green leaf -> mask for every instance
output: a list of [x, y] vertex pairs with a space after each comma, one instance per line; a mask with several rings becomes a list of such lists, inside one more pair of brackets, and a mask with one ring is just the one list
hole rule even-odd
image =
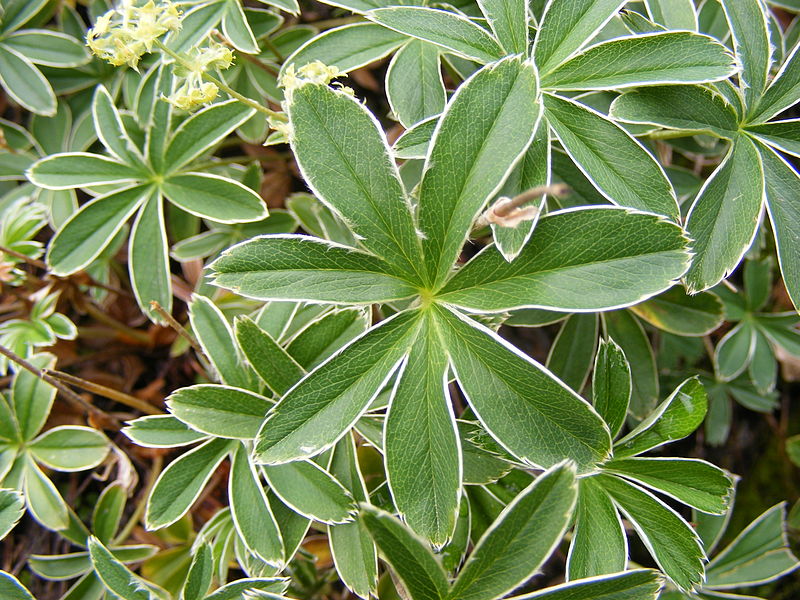
[[205, 598], [212, 581], [213, 571], [213, 558], [210, 544], [202, 544], [194, 553], [190, 567], [181, 594], [182, 600], [202, 600]]
[[100, 541], [104, 543], [109, 543], [117, 533], [127, 499], [127, 490], [122, 482], [112, 482], [103, 490], [94, 507], [92, 514], [92, 529]]
[[785, 529], [785, 505], [781, 503], [769, 509], [757, 518], [708, 564], [707, 570], [706, 587], [722, 590], [760, 584], [770, 581], [797, 568], [799, 563], [790, 550]]
[[177, 521], [188, 511], [217, 467], [230, 451], [231, 441], [224, 439], [215, 439], [204, 443], [176, 459], [162, 472], [153, 488], [148, 501], [145, 518], [147, 529], [160, 529]]
[[348, 431], [366, 409], [391, 375], [415, 339], [419, 328], [419, 315], [414, 311], [401, 313], [383, 322], [352, 342], [309, 374], [287, 393], [271, 412], [261, 429], [256, 442], [255, 455], [259, 462], [270, 464], [286, 462], [315, 455], [330, 447]]
[[749, 121], [758, 123], [767, 121], [795, 104], [800, 93], [800, 57], [797, 52], [800, 47], [797, 43], [791, 53], [785, 60], [781, 68], [750, 115]]
[[533, 51], [534, 59], [542, 75], [550, 72], [589, 42], [618, 11], [626, 3], [625, 0], [586, 0], [577, 7], [573, 0], [549, 0], [540, 23]]
[[234, 325], [236, 339], [243, 353], [254, 370], [273, 392], [281, 396], [305, 375], [305, 371], [271, 336], [248, 317], [241, 316], [236, 318]]
[[364, 332], [369, 326], [368, 319], [363, 309], [355, 308], [345, 308], [328, 311], [318, 318], [309, 323], [292, 338], [286, 349], [289, 355], [305, 369], [310, 370], [319, 365], [353, 339]]
[[0, 539], [4, 538], [14, 527], [24, 513], [25, 504], [22, 492], [10, 489], [0, 489]]
[[171, 413], [194, 429], [212, 436], [237, 439], [253, 439], [257, 434], [263, 420], [272, 403], [260, 395], [237, 388], [211, 384], [200, 384], [179, 389], [169, 396], [167, 404]]
[[[376, 549], [362, 519], [358, 519], [350, 523], [339, 524], [329, 527], [328, 532], [329, 544], [338, 575], [349, 589], [359, 597], [366, 598], [376, 591], [378, 570]], [[349, 435], [337, 442], [332, 459], [330, 471], [351, 493], [357, 502], [367, 501], [367, 489], [359, 467], [358, 458], [353, 436]]]
[[417, 533], [439, 548], [449, 541], [455, 527], [461, 491], [461, 463], [460, 448], [450, 396], [448, 392], [448, 369], [447, 360], [435, 320], [428, 314], [421, 333], [412, 348], [392, 397], [385, 426], [385, 454], [387, 477], [395, 504], [403, 520]]
[[101, 432], [87, 427], [75, 426], [59, 426], [49, 430], [32, 441], [28, 447], [33, 457], [50, 468], [61, 471], [79, 471], [92, 468], [102, 463], [109, 451], [109, 441]]
[[623, 571], [627, 566], [628, 543], [624, 527], [616, 508], [596, 477], [589, 477], [578, 480], [579, 489], [576, 509], [575, 526], [567, 560], [568, 580], [574, 580]]
[[704, 388], [697, 378], [692, 378], [685, 381], [645, 419], [627, 435], [614, 445], [614, 454], [617, 459], [637, 455], [657, 447], [683, 438], [691, 434], [703, 421], [707, 408], [707, 398]]
[[440, 56], [440, 49], [436, 46], [424, 41], [412, 39], [405, 44], [394, 56], [387, 71], [386, 80], [386, 93], [393, 113], [404, 127], [409, 128], [423, 120], [441, 113], [444, 109], [447, 97], [441, 73]]
[[497, 39], [508, 54], [527, 54], [529, 46], [528, 32], [529, 24], [529, 15], [527, 4], [524, 0], [479, 0], [479, 5]]
[[96, 88], [92, 105], [92, 114], [96, 133], [101, 142], [119, 161], [132, 165], [142, 164], [144, 160], [139, 150], [129, 136], [124, 126], [120, 115], [111, 96], [105, 87], [101, 85]]
[[676, 335], [691, 336], [707, 335], [719, 327], [724, 319], [724, 308], [721, 302], [713, 293], [702, 293], [691, 296], [686, 293], [682, 286], [675, 286], [667, 291], [645, 302], [632, 306], [631, 310], [638, 316], [657, 328]]
[[157, 448], [167, 448], [183, 446], [200, 440], [207, 436], [191, 429], [181, 421], [170, 415], [158, 415], [141, 417], [130, 422], [122, 431], [127, 436], [136, 444], [144, 447]]
[[[510, 173], [498, 196], [511, 198], [550, 183], [551, 167], [551, 146], [548, 127], [542, 126], [537, 128], [533, 141], [518, 164]], [[495, 223], [491, 224], [493, 236], [498, 249], [507, 261], [512, 261], [517, 257], [529, 240], [547, 201], [547, 195], [544, 194], [525, 204], [520, 208], [535, 208], [539, 210], [532, 219], [520, 223], [515, 227], [506, 227]]]
[[528, 579], [550, 555], [568, 527], [577, 498], [577, 489], [574, 466], [561, 464], [542, 474], [507, 506], [479, 541], [454, 583], [448, 598], [462, 600], [490, 600], [503, 596]]
[[0, 44], [0, 84], [12, 98], [24, 108], [38, 114], [52, 117], [56, 112], [56, 97], [48, 81], [29, 59], [15, 49], [5, 44]]
[[256, 221], [266, 218], [269, 214], [261, 197], [251, 189], [236, 181], [209, 173], [186, 173], [171, 176], [160, 185], [164, 195], [175, 205], [189, 213], [221, 223], [236, 223]]
[[421, 257], [419, 241], [407, 199], [383, 131], [376, 119], [353, 97], [322, 85], [306, 83], [291, 92], [287, 108], [293, 133], [291, 139], [293, 152], [304, 177], [313, 192], [347, 223], [365, 248], [381, 257], [394, 267], [397, 273], [416, 283], [420, 282]]
[[696, 9], [693, 0], [646, 0], [646, 4], [649, 16], [656, 22], [670, 29], [679, 29], [684, 30], [697, 31], [698, 27], [698, 22]]
[[259, 591], [262, 593], [258, 597], [268, 600], [285, 600], [283, 596], [275, 595], [285, 590], [285, 580], [280, 578], [243, 578], [223, 586], [211, 594], [205, 597], [205, 600], [239, 600], [243, 598], [243, 594], [249, 591]]
[[418, 293], [415, 287], [392, 273], [392, 267], [376, 256], [330, 242], [306, 236], [277, 234], [258, 237], [229, 248], [211, 265], [214, 275], [213, 283], [242, 295], [263, 300], [289, 300], [345, 304], [368, 304], [406, 298]]
[[248, 389], [250, 381], [250, 371], [242, 366], [233, 332], [226, 318], [221, 311], [209, 298], [199, 295], [195, 295], [189, 305], [189, 315], [191, 326], [206, 356], [212, 364], [221, 382], [235, 387]]
[[250, 54], [257, 54], [259, 51], [259, 46], [249, 25], [242, 6], [239, 2], [226, 1], [227, 8], [222, 18], [222, 31], [233, 47], [243, 53]]
[[667, 289], [686, 271], [688, 259], [685, 237], [681, 228], [657, 216], [613, 208], [580, 208], [553, 213], [539, 220], [533, 237], [513, 262], [508, 263], [494, 246], [488, 247], [455, 274], [438, 296], [444, 301], [478, 311], [496, 312], [519, 308], [551, 308], [563, 311], [601, 310], [633, 304]]
[[729, 139], [735, 139], [738, 129], [738, 117], [734, 108], [723, 96], [706, 87], [694, 86], [659, 86], [633, 90], [620, 95], [612, 102], [609, 114], [614, 119], [630, 123], [654, 125], [670, 129], [707, 133]]
[[[56, 555], [32, 555], [29, 560], [29, 565], [32, 571], [41, 577], [50, 580], [62, 581], [75, 578], [90, 572], [94, 569], [92, 563], [89, 551], [81, 551], [68, 554]], [[150, 545], [132, 545], [130, 546], [119, 546], [110, 551], [114, 558], [123, 563], [139, 562], [153, 556], [159, 549]], [[88, 531], [85, 537], [89, 536]]]
[[338, 68], [341, 73], [346, 73], [381, 59], [398, 48], [406, 40], [405, 36], [376, 24], [363, 22], [350, 24], [330, 29], [306, 42], [284, 61], [284, 67], [292, 64], [299, 67], [318, 61]]
[[715, 369], [721, 381], [732, 381], [746, 369], [750, 362], [754, 353], [756, 340], [754, 328], [749, 321], [743, 321], [731, 330], [720, 340], [715, 349], [714, 356]]
[[632, 389], [631, 369], [622, 348], [610, 337], [600, 342], [594, 365], [592, 385], [592, 404], [607, 424], [612, 434], [612, 438], [617, 436], [625, 422], [631, 397]]
[[229, 101], [213, 104], [195, 113], [183, 122], [173, 135], [166, 149], [164, 161], [169, 172], [173, 172], [179, 170], [196, 158], [207, 152], [226, 137], [231, 132], [255, 114], [255, 110], [236, 100]]
[[712, 38], [690, 32], [670, 31], [618, 38], [592, 46], [542, 77], [542, 88], [564, 90], [611, 89], [645, 85], [702, 83], [729, 78], [735, 71], [734, 59], [724, 46]]
[[538, 92], [535, 69], [530, 62], [523, 62], [517, 57], [510, 57], [484, 67], [460, 86], [449, 102], [436, 130], [419, 189], [419, 223], [424, 234], [423, 245], [430, 281], [437, 287], [443, 282], [460, 252], [474, 220], [486, 202], [498, 189], [516, 162], [532, 141], [541, 113], [541, 106], [536, 100]]
[[[27, 370], [20, 369], [17, 373], [12, 384], [10, 399], [10, 405], [19, 428], [20, 436], [20, 441], [29, 441], [37, 434], [47, 421], [56, 393], [55, 389]], [[56, 357], [48, 353], [39, 353], [26, 359], [30, 364], [39, 369], [52, 369], [56, 363]]]
[[701, 583], [704, 575], [703, 564], [705, 554], [699, 539], [693, 529], [671, 508], [647, 492], [618, 478], [600, 474], [599, 479], [601, 484], [635, 528], [662, 571], [681, 589], [688, 591]]
[[436, 44], [457, 55], [483, 63], [490, 63], [504, 55], [503, 51], [493, 37], [483, 29], [468, 19], [458, 14], [444, 10], [413, 6], [405, 7], [380, 8], [366, 13], [367, 18], [397, 32]]
[[172, 291], [168, 244], [163, 212], [163, 197], [153, 190], [139, 211], [133, 225], [130, 236], [128, 264], [132, 290], [142, 311], [156, 321], [160, 321], [160, 317], [151, 309], [151, 302], [156, 301], [170, 314], [172, 310]]
[[745, 105], [750, 113], [757, 106], [767, 84], [772, 61], [772, 48], [769, 37], [767, 10], [761, 0], [720, 0], [729, 24], [732, 36], [733, 46], [742, 69], [739, 75], [740, 87], [744, 93]]
[[176, 52], [185, 52], [189, 50], [207, 36], [210, 31], [217, 26], [229, 3], [222, 0], [213, 0], [213, 1], [197, 5], [186, 11], [181, 15], [181, 27], [177, 32], [171, 33], [167, 39], [167, 47]]
[[590, 313], [577, 313], [568, 317], [563, 323], [550, 349], [546, 365], [562, 381], [577, 392], [581, 391], [594, 361], [599, 329], [599, 321], [597, 315]]
[[43, 29], [26, 29], [4, 37], [1, 43], [6, 47], [12, 49], [31, 62], [36, 64], [53, 67], [76, 67], [89, 61], [89, 57], [86, 52], [84, 46], [72, 37], [60, 32]]
[[117, 234], [137, 209], [151, 196], [153, 188], [149, 186], [134, 186], [120, 190], [116, 190], [92, 200], [71, 216], [51, 240], [48, 248], [47, 261], [53, 273], [60, 276], [71, 274], [88, 266], [111, 244]]
[[451, 363], [463, 392], [488, 432], [506, 449], [521, 460], [533, 465], [549, 467], [567, 458], [575, 460], [581, 473], [589, 470], [608, 455], [610, 442], [609, 433], [602, 420], [584, 400], [566, 387], [542, 367], [484, 326], [448, 310], [436, 307], [436, 316]]
[[142, 178], [144, 174], [141, 170], [120, 162], [118, 159], [84, 152], [70, 152], [51, 155], [35, 163], [28, 172], [28, 178], [36, 185], [48, 189], [57, 190], [108, 184], [127, 184], [136, 182]]
[[654, 600], [659, 596], [659, 592], [663, 586], [662, 580], [657, 571], [649, 570], [634, 570], [621, 573], [617, 573], [598, 578], [586, 579], [547, 588], [541, 591], [516, 597], [512, 600]]
[[796, 251], [797, 241], [800, 237], [800, 177], [792, 166], [776, 153], [761, 146], [759, 151], [764, 169], [766, 184], [767, 211], [773, 228], [781, 272], [785, 286], [796, 308], [800, 307], [800, 257]]
[[64, 500], [52, 482], [36, 464], [29, 455], [18, 459], [24, 462], [24, 494], [26, 503], [31, 514], [41, 525], [52, 530], [58, 530], [67, 528], [69, 524], [68, 509]]
[[352, 497], [340, 483], [321, 467], [312, 461], [297, 461], [284, 464], [265, 466], [262, 470], [272, 490], [284, 503], [303, 516], [330, 524], [345, 523], [351, 521], [355, 508]]
[[88, 546], [95, 571], [107, 589], [124, 600], [153, 600], [157, 598], [167, 598], [166, 594], [157, 592], [155, 586], [143, 580], [137, 576], [118, 560], [113, 555], [96, 537], [90, 536]]
[[249, 459], [245, 446], [240, 444], [233, 456], [230, 476], [228, 482], [228, 492], [232, 518], [237, 531], [248, 549], [269, 564], [276, 565], [280, 564], [284, 557], [283, 541], [282, 537], [256, 469]]
[[417, 158], [422, 160], [427, 156], [433, 134], [438, 123], [438, 116], [427, 119], [418, 123], [411, 128], [405, 131], [396, 141], [394, 145], [395, 156], [398, 158], [409, 159]]
[[446, 575], [440, 564], [430, 551], [426, 543], [415, 535], [389, 514], [374, 507], [363, 505], [360, 517], [372, 536], [381, 553], [402, 582], [412, 600], [443, 600], [447, 597], [449, 585]]
[[738, 136], [731, 149], [715, 172], [709, 178], [695, 200], [687, 216], [686, 229], [694, 241], [693, 248], [695, 255], [685, 279], [687, 290], [692, 293], [707, 289], [715, 285], [735, 269], [757, 233], [760, 215], [765, 194], [764, 172], [760, 156], [753, 142], [745, 136]]
[[632, 390], [629, 409], [634, 417], [641, 419], [656, 406], [659, 395], [659, 382], [654, 353], [648, 337], [641, 324], [630, 311], [613, 311], [603, 315], [604, 326], [607, 335], [615, 340], [624, 352], [630, 366], [632, 378]]
[[0, 571], [0, 593], [4, 599], [11, 600], [36, 600], [32, 594], [12, 575], [3, 571]]
[[630, 458], [611, 460], [604, 465], [603, 469], [619, 475], [669, 496], [700, 511], [713, 514], [723, 514], [729, 508], [733, 491], [733, 479], [719, 468], [705, 461], [694, 459], [668, 458]]
[[[764, 142], [773, 148], [795, 156], [800, 156], [800, 119], [790, 119], [786, 120], [776, 121], [760, 125], [750, 125], [746, 127], [745, 131], [762, 142]], [[768, 160], [762, 159], [765, 163]], [[765, 154], [762, 150], [762, 156]]]
[[31, 1], [25, 0], [6, 0], [3, 4], [4, 11], [3, 16], [2, 30], [4, 34], [9, 34], [23, 25], [27, 23], [41, 11], [47, 4], [46, 0], [35, 0]]
[[647, 150], [625, 130], [596, 111], [574, 101], [551, 95], [544, 95], [546, 119], [571, 158], [601, 194], [618, 205], [667, 216], [676, 221], [679, 214], [677, 200], [673, 189], [662, 168]]

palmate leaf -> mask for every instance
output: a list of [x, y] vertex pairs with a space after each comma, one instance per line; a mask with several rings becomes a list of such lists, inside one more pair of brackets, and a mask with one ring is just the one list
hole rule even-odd
[[515, 163], [532, 141], [541, 113], [541, 104], [537, 101], [538, 87], [534, 65], [515, 56], [485, 66], [463, 84], [450, 100], [436, 128], [419, 189], [419, 225], [424, 234], [423, 245], [429, 281], [438, 288], [450, 271], [462, 247], [474, 220], [486, 202], [499, 188]]
[[[440, 114], [444, 109], [447, 97], [441, 73], [440, 50], [437, 46], [420, 40], [409, 40], [394, 56], [387, 71], [386, 80], [386, 92], [392, 111], [402, 125], [408, 128], [430, 117]], [[411, 80], [414, 85], [408, 85]]]
[[569, 523], [577, 496], [574, 466], [561, 464], [542, 474], [507, 506], [479, 541], [454, 583], [448, 597], [453, 600], [490, 600], [501, 597], [528, 579], [549, 556], [563, 535]]
[[503, 51], [496, 40], [485, 30], [466, 18], [453, 12], [425, 7], [399, 7], [381, 8], [368, 12], [366, 16], [375, 22], [400, 33], [436, 44], [455, 54], [484, 63], [495, 61], [503, 55]]
[[567, 580], [575, 580], [618, 572], [626, 569], [628, 552], [628, 543], [625, 529], [615, 506], [595, 477], [580, 478], [573, 537], [567, 559]]
[[603, 418], [610, 430], [613, 438], [619, 433], [626, 419], [632, 391], [631, 369], [624, 352], [614, 340], [610, 338], [601, 341], [595, 359], [592, 384], [592, 402], [595, 409]]
[[765, 583], [796, 569], [800, 563], [791, 551], [786, 535], [785, 526], [785, 505], [781, 503], [767, 510], [756, 519], [710, 562], [707, 568], [706, 587], [713, 590], [722, 590]]
[[702, 581], [705, 555], [698, 537], [692, 528], [672, 509], [652, 495], [637, 486], [628, 483], [618, 478], [607, 475], [598, 475], [600, 484], [637, 530], [648, 549], [662, 570], [683, 590], [690, 590]]
[[385, 427], [385, 452], [387, 477], [395, 504], [401, 516], [410, 527], [437, 546], [442, 546], [449, 540], [455, 526], [461, 492], [461, 451], [448, 389], [448, 364], [436, 321], [427, 313], [420, 335], [412, 347], [391, 400]]
[[[338, 575], [349, 589], [359, 597], [366, 598], [376, 590], [378, 569], [376, 548], [362, 520], [357, 518], [354, 522], [339, 524], [328, 528], [329, 544]], [[333, 453], [330, 469], [331, 474], [349, 491], [357, 502], [366, 502], [368, 497], [367, 488], [360, 470], [353, 435], [348, 435], [338, 442]]]
[[681, 228], [656, 216], [612, 208], [583, 208], [553, 213], [539, 220], [532, 239], [513, 262], [508, 263], [494, 246], [489, 246], [459, 271], [446, 285], [440, 294], [441, 300], [472, 310], [486, 312], [504, 311], [516, 308], [551, 308], [563, 311], [579, 311], [600, 310], [633, 304], [670, 287], [685, 271], [688, 265], [686, 242]]
[[330, 29], [306, 42], [284, 61], [284, 66], [293, 65], [300, 67], [318, 60], [330, 66], [337, 67], [341, 73], [346, 73], [381, 59], [402, 45], [408, 39], [404, 35], [373, 23], [354, 23]]
[[679, 212], [675, 193], [661, 166], [643, 146], [621, 127], [594, 110], [575, 101], [546, 93], [544, 97], [546, 120], [574, 162], [595, 187], [607, 198], [618, 205], [667, 216], [677, 220]]
[[[509, 175], [497, 196], [511, 198], [535, 188], [550, 184], [550, 178], [552, 173], [551, 164], [551, 141], [549, 137], [549, 127], [539, 126], [532, 143], [519, 162]], [[524, 207], [537, 207], [538, 211], [532, 219], [520, 223], [515, 227], [507, 227], [492, 223], [492, 233], [498, 249], [509, 262], [517, 257], [529, 240], [537, 223], [543, 207], [547, 200], [547, 195], [543, 195], [527, 203]]]
[[417, 335], [420, 325], [420, 317], [416, 311], [402, 313], [384, 321], [355, 340], [308, 375], [289, 391], [269, 414], [256, 440], [255, 456], [258, 461], [266, 464], [283, 463], [313, 456], [334, 445], [352, 426], [364, 412], [406, 354]]
[[358, 101], [344, 93], [323, 85], [305, 83], [288, 93], [287, 111], [293, 131], [291, 138], [293, 152], [306, 181], [318, 197], [343, 218], [367, 249], [381, 257], [394, 268], [394, 272], [421, 284], [421, 248], [408, 203], [384, 134], [376, 119]]
[[729, 24], [734, 48], [742, 68], [739, 76], [748, 113], [754, 110], [766, 87], [771, 66], [773, 49], [769, 38], [768, 19], [767, 12], [761, 0], [722, 0], [722, 6]]
[[774, 230], [780, 268], [784, 283], [795, 308], [800, 308], [800, 258], [796, 252], [800, 237], [800, 177], [795, 169], [777, 153], [761, 145], [758, 149], [762, 160], [766, 182], [766, 200], [768, 214]]
[[397, 575], [413, 600], [445, 600], [450, 587], [445, 572], [424, 541], [417, 537], [399, 521], [387, 513], [376, 508], [364, 505], [359, 516], [372, 536], [381, 553]]
[[530, 15], [525, 0], [479, 0], [478, 3], [490, 26], [497, 39], [508, 54], [526, 54], [529, 46], [528, 33]]
[[392, 266], [374, 255], [312, 237], [278, 234], [258, 237], [241, 243], [226, 250], [211, 266], [214, 273], [214, 284], [234, 291], [242, 295], [263, 300], [290, 300], [346, 304], [366, 304], [407, 298], [418, 293], [413, 285], [394, 274]]
[[707, 181], [695, 200], [687, 217], [686, 229], [694, 241], [692, 248], [695, 254], [685, 278], [687, 290], [691, 293], [702, 291], [715, 285], [736, 267], [757, 233], [765, 192], [764, 173], [762, 163], [754, 142], [746, 136], [738, 135], [725, 159]]
[[514, 597], [509, 600], [655, 600], [663, 586], [662, 578], [657, 571], [649, 570], [634, 570], [626, 572], [579, 580], [548, 588], [541, 591]]
[[625, 0], [592, 0], [576, 3], [571, 0], [548, 0], [535, 41], [533, 52], [537, 66], [543, 76], [553, 70], [591, 40], [595, 35], [617, 12], [625, 4]]
[[228, 485], [228, 492], [232, 518], [236, 529], [247, 547], [258, 556], [269, 564], [280, 564], [284, 557], [283, 540], [268, 500], [260, 481], [257, 469], [252, 465], [245, 447], [241, 443], [233, 455]]
[[708, 88], [697, 86], [666, 86], [638, 89], [624, 93], [616, 98], [610, 107], [610, 116], [617, 120], [631, 123], [656, 125], [670, 129], [705, 132], [729, 139], [735, 139], [738, 129], [738, 117], [734, 108], [724, 97]]
[[610, 442], [609, 433], [602, 420], [587, 403], [542, 367], [485, 327], [446, 308], [435, 307], [435, 316], [453, 368], [462, 390], [487, 431], [504, 447], [522, 461], [547, 468], [567, 458], [576, 462], [579, 472], [585, 472], [608, 455]]
[[725, 79], [735, 72], [734, 60], [724, 46], [712, 38], [688, 32], [659, 32], [619, 38], [591, 46], [542, 77], [542, 86], [547, 89], [566, 90], [609, 89], [658, 84], [701, 83]]
[[694, 459], [666, 458], [645, 458], [617, 459], [604, 463], [603, 469], [631, 480], [660, 493], [664, 493], [700, 511], [715, 514], [723, 514], [729, 507], [733, 490], [733, 479], [719, 468], [705, 461]]

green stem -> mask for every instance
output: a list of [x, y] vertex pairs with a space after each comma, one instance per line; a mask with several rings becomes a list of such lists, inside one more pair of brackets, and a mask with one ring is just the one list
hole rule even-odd
[[[266, 115], [274, 117], [280, 114], [237, 92], [221, 80], [206, 72], [202, 72], [202, 77], [212, 83], [232, 97]], [[185, 57], [169, 48], [158, 39], [155, 43], [157, 47], [185, 68], [190, 69], [190, 64]]]

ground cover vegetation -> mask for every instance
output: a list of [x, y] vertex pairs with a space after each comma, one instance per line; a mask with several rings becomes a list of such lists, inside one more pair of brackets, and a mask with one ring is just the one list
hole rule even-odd
[[800, 526], [800, 385], [800, 113], [800, 3], [795, 0], [394, 0], [0, 1], [0, 496], [0, 598], [12, 600], [368, 599], [393, 600], [731, 600], [796, 598], [800, 591], [793, 548]]

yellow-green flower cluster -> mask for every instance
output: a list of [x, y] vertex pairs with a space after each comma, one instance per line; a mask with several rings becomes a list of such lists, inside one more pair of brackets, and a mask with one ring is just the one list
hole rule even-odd
[[184, 79], [182, 85], [166, 99], [176, 107], [185, 110], [191, 110], [199, 106], [212, 102], [216, 97], [219, 91], [217, 85], [212, 82], [203, 81], [203, 74], [211, 70], [226, 69], [233, 63], [233, 55], [230, 49], [216, 42], [211, 42], [208, 46], [194, 48], [185, 56], [183, 61], [175, 66], [174, 71], [175, 75]]
[[168, 0], [150, 0], [145, 4], [138, 6], [136, 0], [122, 0], [118, 7], [107, 12], [96, 20], [95, 26], [87, 32], [87, 45], [94, 54], [116, 66], [126, 64], [135, 69], [142, 55], [151, 51], [154, 43], [159, 37], [170, 31], [178, 30], [181, 25], [179, 12], [173, 3]]

